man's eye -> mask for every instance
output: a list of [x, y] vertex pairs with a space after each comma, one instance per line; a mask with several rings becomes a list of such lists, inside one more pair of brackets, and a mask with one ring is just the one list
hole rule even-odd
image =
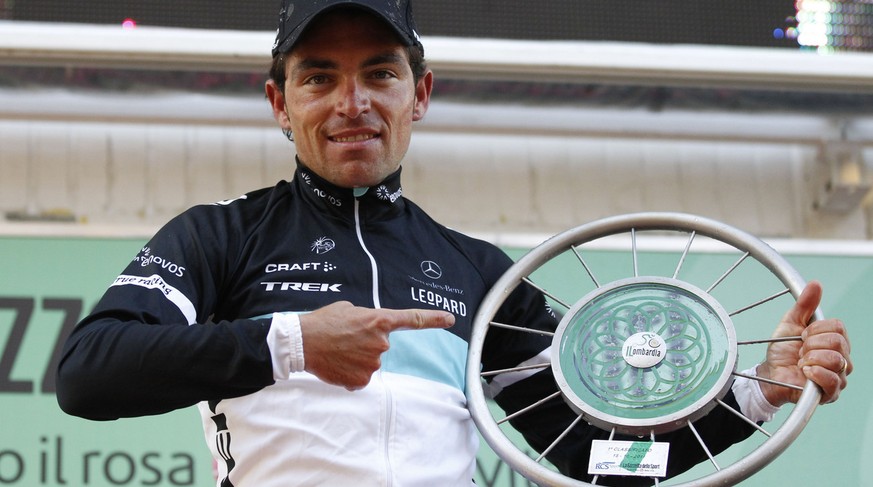
[[309, 77], [307, 80], [307, 84], [313, 84], [317, 85], [325, 83], [327, 81], [327, 77], [323, 75], [316, 75]]
[[389, 79], [393, 77], [393, 75], [390, 71], [386, 70], [382, 70], [374, 72], [374, 77], [378, 79]]

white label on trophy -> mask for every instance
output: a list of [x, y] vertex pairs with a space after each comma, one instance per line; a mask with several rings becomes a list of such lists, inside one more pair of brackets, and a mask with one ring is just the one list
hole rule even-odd
[[669, 443], [663, 442], [641, 441], [615, 441], [595, 440], [592, 442], [591, 455], [589, 461], [588, 473], [592, 475], [623, 475], [653, 477], [666, 477]]
[[622, 349], [622, 354], [625, 361], [630, 365], [637, 368], [647, 368], [652, 367], [658, 364], [665, 358], [667, 349], [665, 341], [656, 333], [648, 332], [641, 332], [633, 335], [626, 340]]

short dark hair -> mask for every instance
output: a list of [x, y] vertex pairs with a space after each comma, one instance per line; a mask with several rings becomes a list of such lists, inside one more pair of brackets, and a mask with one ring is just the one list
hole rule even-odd
[[[415, 45], [406, 47], [407, 56], [414, 78], [414, 82], [417, 86], [418, 81], [425, 75], [427, 68], [422, 47], [418, 45]], [[288, 53], [279, 53], [273, 57], [269, 73], [270, 77], [283, 91], [286, 79], [286, 68], [285, 66]]]

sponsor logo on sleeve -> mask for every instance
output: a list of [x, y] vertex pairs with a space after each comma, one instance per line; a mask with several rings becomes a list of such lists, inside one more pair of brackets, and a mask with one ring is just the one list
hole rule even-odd
[[183, 277], [186, 269], [182, 266], [153, 253], [149, 247], [144, 247], [138, 255], [132, 261], [137, 262], [143, 267], [147, 267], [151, 265], [157, 266], [178, 277]]
[[166, 283], [161, 276], [156, 274], [147, 277], [141, 276], [122, 275], [116, 278], [111, 286], [133, 286], [160, 291], [164, 297], [177, 306], [180, 311], [186, 318], [189, 324], [194, 324], [196, 321], [196, 310], [189, 298], [176, 288]]

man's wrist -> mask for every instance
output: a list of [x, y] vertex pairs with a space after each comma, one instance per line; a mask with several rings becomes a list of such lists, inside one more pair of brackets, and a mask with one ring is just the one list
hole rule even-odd
[[[743, 415], [754, 422], [763, 422], [770, 421], [780, 408], [771, 404], [764, 395], [760, 381], [743, 377], [738, 377], [732, 386], [732, 390]], [[741, 372], [745, 375], [752, 377], [759, 377], [757, 366], [756, 366]]]

